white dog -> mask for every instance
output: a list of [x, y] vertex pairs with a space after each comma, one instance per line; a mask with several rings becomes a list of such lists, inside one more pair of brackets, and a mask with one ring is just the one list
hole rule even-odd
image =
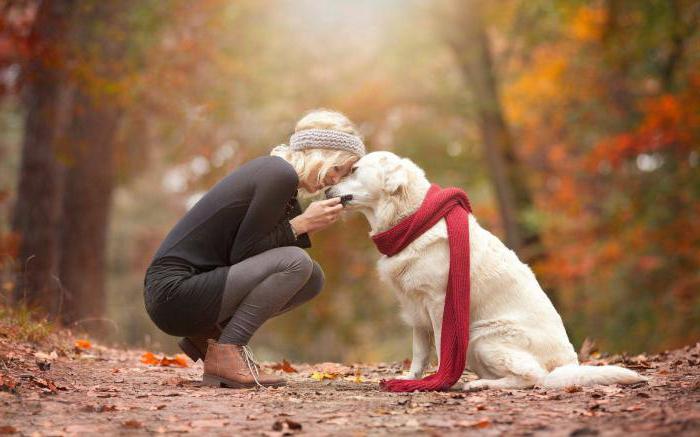
[[[536, 385], [547, 387], [638, 382], [647, 379], [633, 371], [615, 366], [580, 366], [574, 349], [567, 336], [562, 320], [530, 269], [494, 235], [480, 227], [471, 213], [469, 219], [471, 262], [471, 293], [469, 342], [466, 366], [481, 378], [463, 385], [465, 390], [527, 388]], [[398, 253], [392, 257], [382, 256], [378, 263], [379, 276], [392, 287], [401, 304], [403, 317], [413, 328], [413, 360], [406, 379], [417, 379], [421, 377], [428, 363], [431, 347], [431, 333], [439, 359], [442, 321], [449, 267], [449, 252], [447, 227], [444, 218]], [[355, 164], [350, 175], [327, 191], [327, 197], [353, 195], [346, 208], [358, 210], [365, 215], [371, 227], [370, 236], [387, 230], [418, 209], [430, 186], [423, 171], [411, 161], [389, 152], [375, 152], [366, 155]]]

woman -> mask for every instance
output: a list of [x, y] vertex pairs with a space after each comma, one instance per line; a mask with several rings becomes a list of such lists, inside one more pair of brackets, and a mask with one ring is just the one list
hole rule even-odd
[[366, 151], [356, 128], [342, 113], [316, 109], [298, 121], [289, 145], [275, 147], [269, 156], [253, 159], [232, 172], [213, 187], [173, 228], [162, 243], [146, 273], [144, 297], [147, 311], [156, 325], [167, 334], [185, 337], [178, 344], [191, 359], [204, 359], [204, 383], [232, 387], [275, 386], [284, 385], [284, 379], [264, 372], [256, 363], [247, 345], [252, 335], [267, 320], [310, 300], [320, 292], [324, 279], [322, 269], [303, 249], [311, 246], [308, 234], [323, 229], [338, 219], [342, 206], [339, 198], [312, 202], [302, 214], [297, 198], [298, 189], [303, 194], [312, 194], [339, 181]]

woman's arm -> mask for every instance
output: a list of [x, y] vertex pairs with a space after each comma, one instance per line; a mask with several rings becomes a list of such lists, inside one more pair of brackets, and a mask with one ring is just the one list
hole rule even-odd
[[[287, 220], [282, 221], [288, 203], [298, 186], [298, 177], [291, 166], [281, 161], [273, 160], [254, 175], [255, 177], [252, 199], [232, 245], [229, 261], [233, 264], [263, 251], [263, 247], [272, 244], [273, 240], [280, 242], [288, 240], [289, 236], [287, 232], [293, 237], [291, 231]], [[272, 246], [268, 248], [280, 246]]]

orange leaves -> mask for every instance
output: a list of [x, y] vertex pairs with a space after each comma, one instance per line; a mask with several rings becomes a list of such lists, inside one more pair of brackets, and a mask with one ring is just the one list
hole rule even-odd
[[165, 355], [161, 358], [159, 358], [151, 352], [145, 352], [141, 357], [140, 361], [145, 364], [155, 366], [169, 367], [170, 366], [186, 368], [190, 366], [189, 365], [185, 356], [181, 354], [176, 355], [172, 358]]
[[700, 102], [690, 94], [678, 95], [665, 94], [654, 98], [647, 99], [640, 104], [643, 115], [643, 119], [636, 129], [628, 132], [624, 132], [601, 141], [592, 151], [588, 160], [588, 165], [591, 170], [595, 170], [603, 162], [607, 162], [614, 167], [618, 167], [626, 159], [634, 158], [638, 155], [644, 153], [648, 154], [665, 150], [672, 152], [686, 152], [694, 146], [694, 129], [700, 119], [695, 113], [700, 112]]
[[569, 33], [573, 38], [586, 42], [592, 42], [597, 41], [601, 38], [607, 15], [604, 8], [596, 6], [581, 6], [576, 12], [570, 23]]
[[281, 370], [287, 373], [297, 373], [298, 371], [292, 366], [291, 366], [290, 362], [283, 358], [282, 362], [272, 365], [271, 368], [275, 370]]
[[474, 421], [464, 421], [464, 420], [456, 422], [457, 426], [470, 428], [483, 429], [487, 428], [491, 426], [491, 422], [489, 418], [484, 418]]
[[85, 339], [77, 339], [74, 344], [76, 351], [80, 351], [79, 352], [87, 350], [91, 348], [92, 346], [90, 341]]
[[155, 355], [151, 352], [145, 352], [141, 357], [140, 361], [145, 364], [152, 365], [159, 365], [161, 359], [157, 359]]
[[[532, 54], [532, 62], [528, 69], [524, 69], [516, 80], [503, 86], [503, 104], [508, 120], [516, 125], [531, 126], [541, 128], [540, 121], [544, 114], [547, 118], [548, 127], [558, 127], [561, 123], [561, 111], [552, 110], [563, 100], [567, 98], [567, 94], [575, 90], [568, 86], [566, 74], [569, 61], [564, 51], [547, 48], [535, 50]], [[552, 117], [558, 118], [554, 121]]]
[[602, 247], [599, 251], [600, 261], [602, 263], [614, 263], [619, 261], [625, 254], [624, 250], [619, 240], [620, 239], [612, 239], [605, 242]]

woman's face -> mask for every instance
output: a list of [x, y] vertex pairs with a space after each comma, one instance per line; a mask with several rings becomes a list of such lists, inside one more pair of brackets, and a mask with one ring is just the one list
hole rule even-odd
[[349, 174], [353, 165], [359, 158], [359, 157], [350, 160], [343, 165], [337, 165], [330, 168], [319, 184], [318, 177], [322, 164], [320, 161], [315, 167], [310, 170], [306, 179], [300, 181], [299, 185], [310, 193], [316, 192], [328, 186], [335, 185], [345, 176]]

